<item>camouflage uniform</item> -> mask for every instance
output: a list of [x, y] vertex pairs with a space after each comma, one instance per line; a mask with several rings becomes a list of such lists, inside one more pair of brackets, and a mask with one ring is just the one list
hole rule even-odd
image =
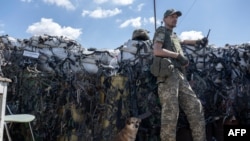
[[[181, 67], [175, 59], [171, 59], [175, 67], [172, 75], [167, 78], [158, 78], [158, 93], [160, 101], [162, 107], [161, 120], [161, 141], [176, 141], [176, 133], [177, 123], [179, 111], [179, 106], [182, 108], [186, 115], [189, 122], [192, 133], [193, 141], [206, 141], [205, 125], [205, 121], [204, 117], [203, 108], [200, 101], [192, 89], [183, 72]], [[183, 52], [179, 41], [177, 37], [173, 31], [169, 30], [164, 27], [159, 27], [156, 31], [154, 36], [154, 40], [158, 41], [163, 42], [163, 48], [176, 52], [183, 54]]]

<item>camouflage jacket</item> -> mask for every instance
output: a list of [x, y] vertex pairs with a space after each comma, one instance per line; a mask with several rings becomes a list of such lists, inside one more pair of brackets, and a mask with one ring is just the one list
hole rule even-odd
[[[163, 43], [163, 48], [171, 51], [179, 53], [183, 55], [183, 51], [181, 47], [180, 40], [176, 34], [176, 33], [171, 30], [168, 29], [163, 26], [160, 26], [160, 27], [156, 29], [156, 31], [154, 35], [153, 41], [158, 41]], [[183, 68], [180, 64], [176, 59], [171, 58], [171, 62], [172, 61], [174, 66], [179, 69], [183, 70]]]

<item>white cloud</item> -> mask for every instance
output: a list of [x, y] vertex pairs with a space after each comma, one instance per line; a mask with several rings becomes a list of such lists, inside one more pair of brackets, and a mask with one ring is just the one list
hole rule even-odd
[[82, 14], [80, 14], [84, 17], [90, 14], [91, 12], [92, 11], [83, 10]]
[[[153, 17], [151, 17], [147, 20], [149, 20], [149, 23], [154, 25], [155, 23], [155, 18]], [[161, 21], [156, 19], [156, 27], [160, 26], [161, 25]]]
[[76, 39], [82, 34], [81, 29], [74, 28], [70, 27], [63, 27], [61, 26], [57, 23], [52, 20], [54, 19], [51, 19], [41, 18], [41, 21], [33, 24], [29, 26], [27, 30], [25, 31], [28, 33], [30, 33], [34, 35], [42, 35], [47, 34], [53, 36], [65, 36], [71, 39]]
[[67, 9], [68, 10], [75, 10], [75, 6], [69, 1], [71, 0], [43, 0], [45, 3], [54, 4], [60, 7], [63, 7]]
[[114, 16], [119, 14], [123, 11], [121, 10], [117, 8], [116, 8], [112, 10], [105, 10], [101, 8], [97, 8], [97, 9], [93, 11], [89, 11], [85, 10], [82, 12], [82, 16], [86, 16], [88, 15], [89, 17], [96, 18], [105, 18]]
[[146, 4], [142, 3], [138, 5], [137, 8], [138, 11], [141, 11], [143, 7], [143, 6]]
[[[137, 28], [140, 28], [142, 25], [145, 26], [149, 24], [153, 24], [154, 26], [154, 17], [146, 18], [136, 17], [138, 18], [132, 18], [125, 21], [121, 23], [119, 27], [122, 28], [124, 28], [130, 26]], [[117, 19], [116, 22], [119, 23], [122, 21], [119, 19]], [[160, 21], [156, 21], [157, 23], [158, 26], [160, 23]]]
[[94, 0], [95, 3], [100, 4], [107, 2], [109, 0]]
[[21, 0], [21, 2], [26, 2], [30, 3], [32, 0]]
[[154, 17], [150, 17], [149, 19], [150, 23], [153, 23], [154, 25], [155, 21], [154, 19], [156, 19]]
[[198, 31], [192, 31], [194, 30], [190, 31], [185, 31], [180, 34], [180, 39], [183, 40], [194, 40], [203, 38], [202, 32]]
[[133, 3], [135, 1], [133, 0], [94, 0], [94, 2], [98, 4], [107, 3], [111, 3], [117, 5], [129, 5]]
[[145, 18], [143, 18], [142, 22], [144, 25], [148, 23], [149, 23], [149, 19]]
[[[153, 17], [149, 17], [151, 18], [148, 18], [150, 24], [155, 24], [155, 18]], [[161, 21], [156, 19], [156, 23], [158, 27], [161, 23]]]
[[141, 21], [141, 17], [139, 17], [135, 18], [129, 19], [124, 22], [118, 27], [123, 28], [130, 26], [137, 28], [141, 27], [142, 23]]
[[113, 3], [119, 5], [129, 5], [133, 3], [135, 1], [133, 0], [112, 0]]

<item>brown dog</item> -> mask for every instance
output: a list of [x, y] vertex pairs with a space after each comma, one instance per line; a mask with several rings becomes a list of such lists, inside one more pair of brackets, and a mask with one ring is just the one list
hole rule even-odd
[[141, 123], [141, 119], [139, 118], [133, 117], [131, 117], [126, 120], [126, 124], [124, 128], [117, 134], [113, 140], [114, 141], [135, 141], [136, 139], [136, 137], [140, 123]]

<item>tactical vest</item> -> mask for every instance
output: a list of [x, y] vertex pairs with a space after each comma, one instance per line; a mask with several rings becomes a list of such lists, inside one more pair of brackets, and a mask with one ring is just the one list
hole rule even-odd
[[[163, 48], [167, 49], [171, 51], [179, 53], [183, 55], [184, 54], [182, 49], [181, 46], [179, 39], [176, 34], [176, 33], [173, 32], [169, 30], [164, 27], [160, 27], [160, 28], [164, 28], [165, 33], [165, 37], [163, 45]], [[176, 59], [171, 59], [172, 62], [175, 67], [179, 69], [183, 70], [183, 68], [180, 64]]]
[[[185, 73], [185, 69], [176, 59], [167, 57], [162, 57], [154, 56], [153, 59], [153, 61], [150, 67], [151, 74], [152, 74], [157, 77], [165, 78], [171, 75], [174, 70], [174, 68], [176, 68], [183, 73]], [[178, 38], [176, 34], [162, 26], [156, 30], [153, 40], [163, 42], [163, 46], [162, 48], [178, 53], [182, 54], [183, 56], [183, 52]]]

